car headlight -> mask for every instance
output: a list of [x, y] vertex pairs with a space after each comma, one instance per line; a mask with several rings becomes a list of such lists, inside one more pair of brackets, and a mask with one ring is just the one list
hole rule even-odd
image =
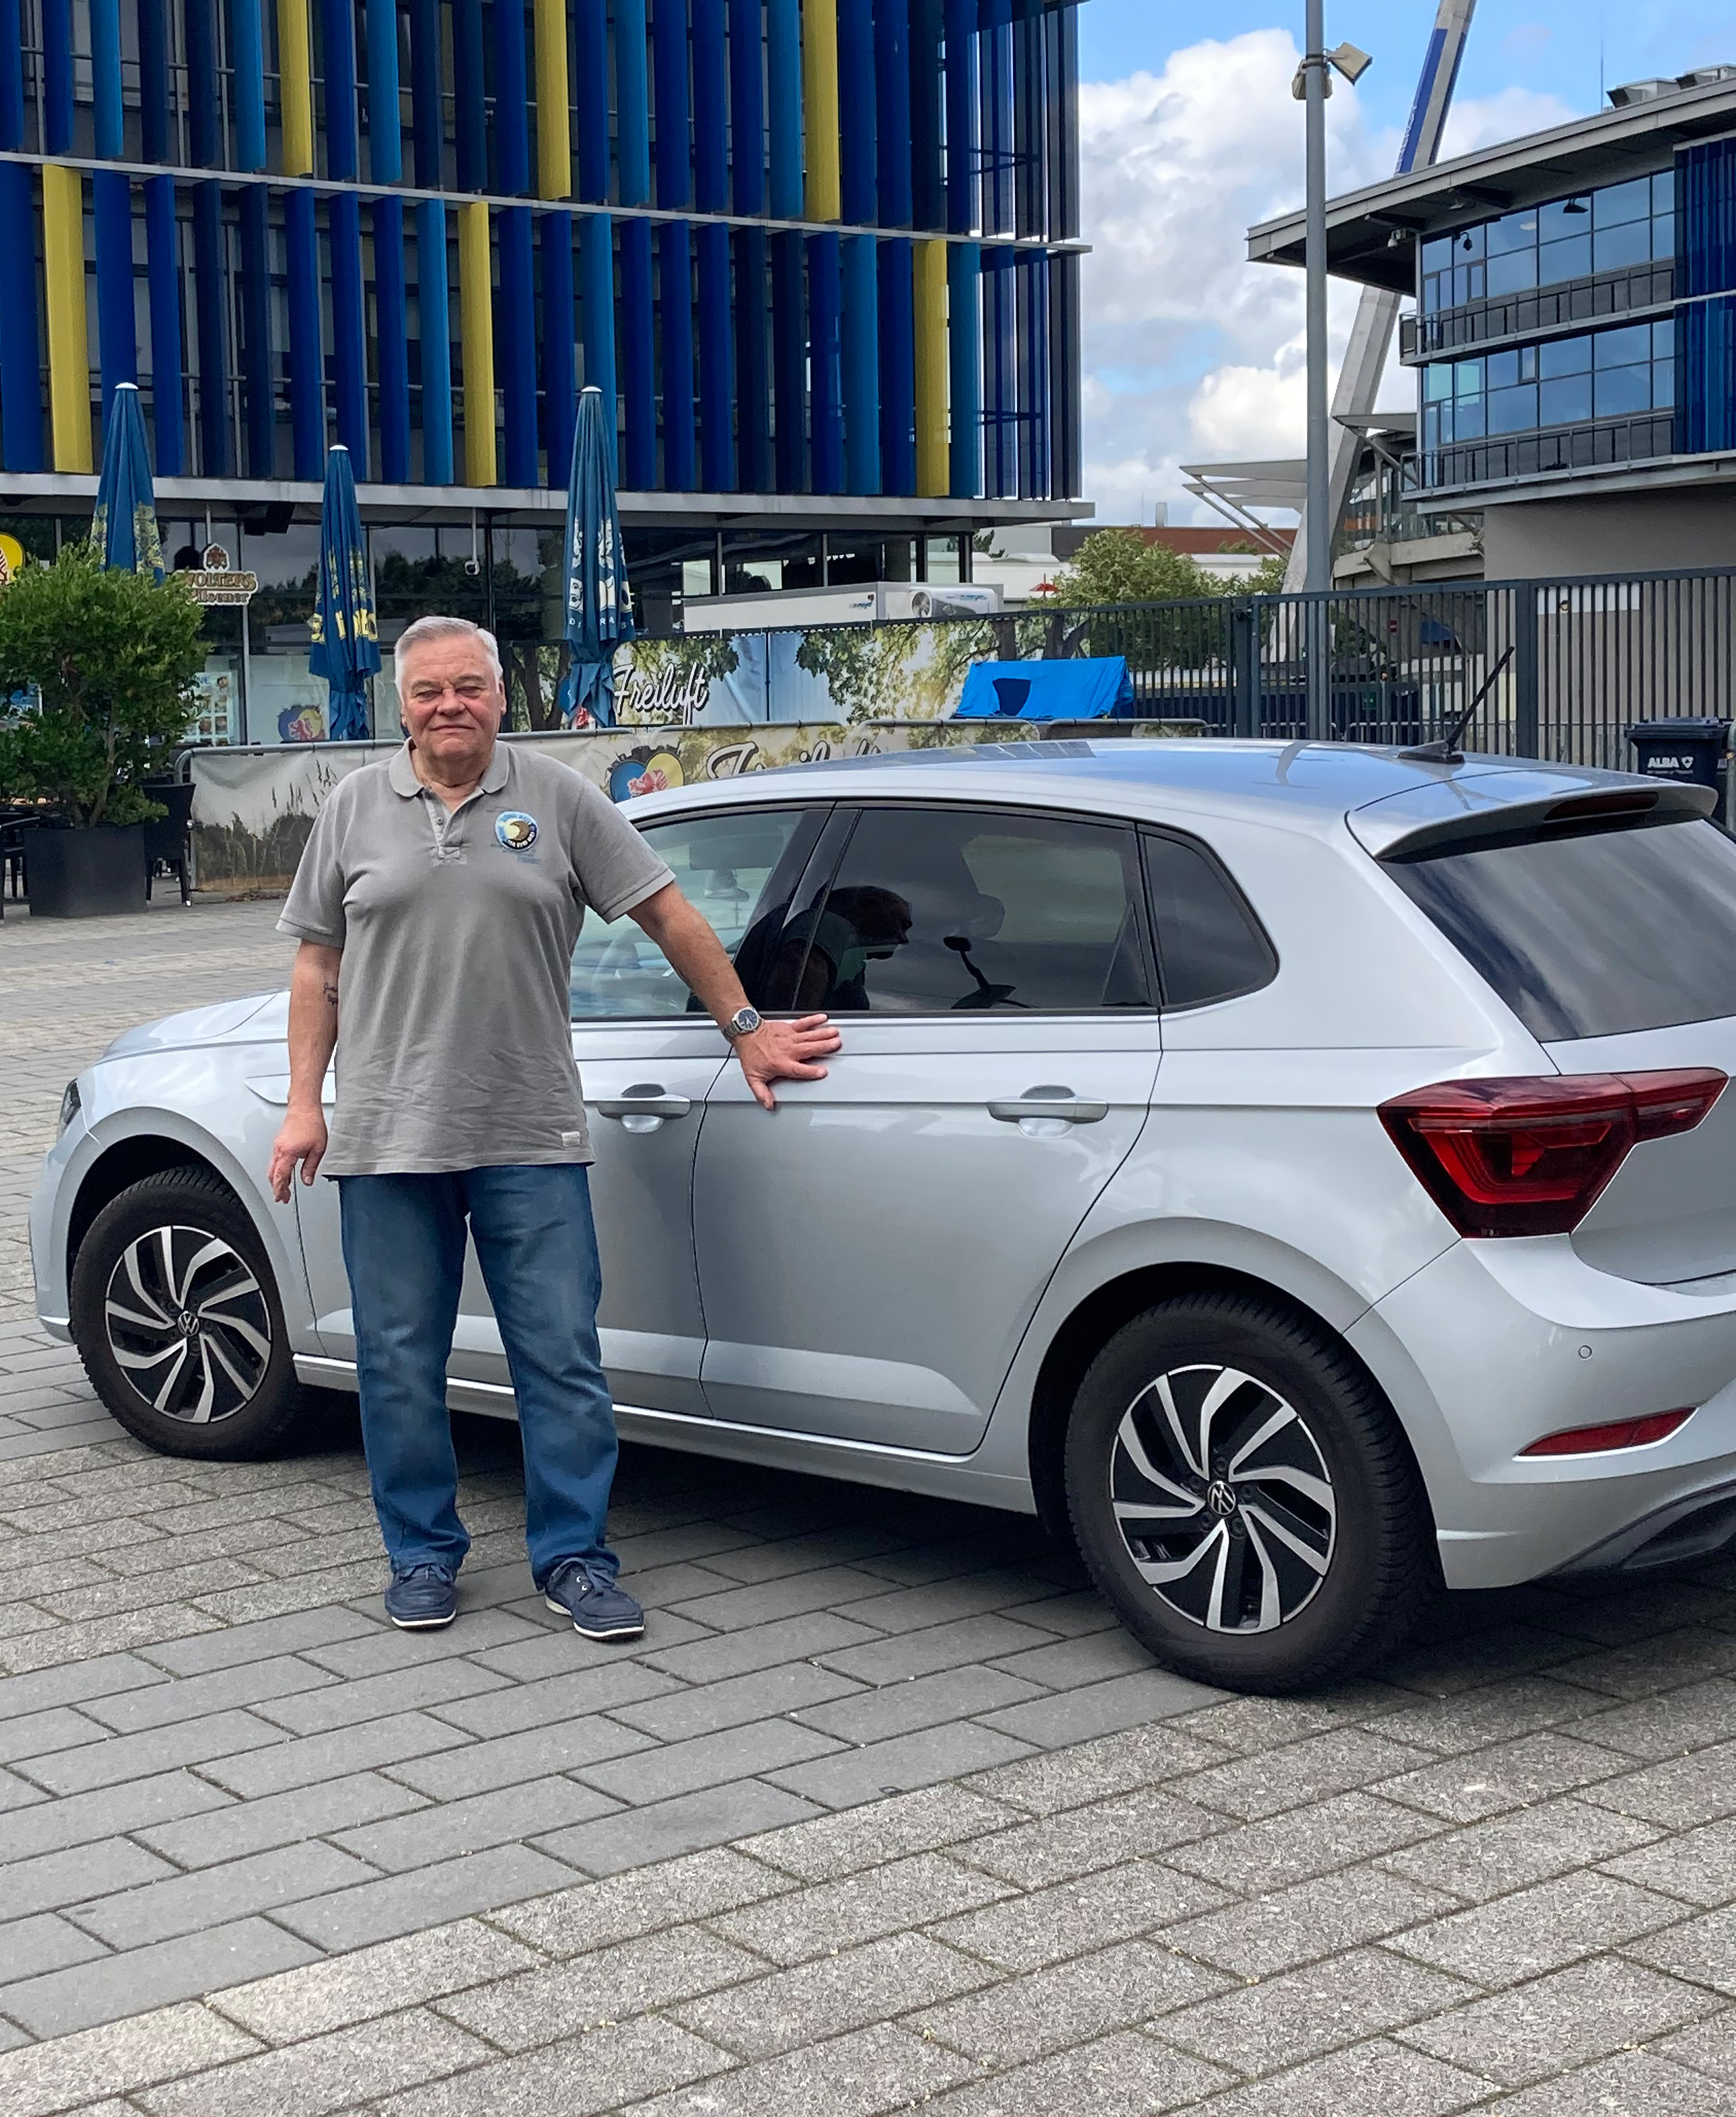
[[74, 1079], [67, 1083], [61, 1100], [57, 1137], [62, 1135], [80, 1112], [81, 1103], [77, 1082]]

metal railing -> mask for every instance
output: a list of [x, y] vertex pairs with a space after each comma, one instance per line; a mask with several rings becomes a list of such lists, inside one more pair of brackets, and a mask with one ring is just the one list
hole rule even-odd
[[[947, 718], [973, 662], [1121, 656], [1127, 662], [1139, 720], [1196, 722], [1213, 735], [1303, 739], [1312, 726], [1331, 740], [1404, 744], [1438, 736], [1487, 687], [1463, 742], [1479, 749], [1623, 769], [1632, 762], [1628, 732], [1636, 721], [1685, 715], [1736, 719], [1736, 570], [1702, 570], [1516, 581], [1444, 583], [1295, 595], [1223, 596], [1083, 608], [1030, 608], [991, 616], [704, 635], [642, 643], [632, 675], [616, 677], [625, 722], [646, 729], [694, 724], [853, 723]], [[564, 649], [531, 643], [508, 657], [516, 726], [548, 726]]]
[[[1310, 661], [1324, 657], [1324, 729], [1331, 740], [1410, 743], [1440, 734], [1489, 686], [1463, 740], [1467, 748], [1616, 768], [1632, 766], [1628, 731], [1637, 721], [1686, 715], [1736, 719], [1736, 571], [1710, 570], [1446, 584], [1228, 599], [1217, 607], [1221, 648], [1185, 666], [1145, 660], [1133, 672], [1142, 710], [1157, 718], [1184, 713], [1203, 719], [1211, 732], [1300, 739], [1308, 732]], [[1130, 666], [1153, 627], [1146, 609], [1090, 613], [1091, 651], [1127, 653]], [[1208, 606], [1168, 606], [1171, 639], [1182, 626], [1204, 638]]]

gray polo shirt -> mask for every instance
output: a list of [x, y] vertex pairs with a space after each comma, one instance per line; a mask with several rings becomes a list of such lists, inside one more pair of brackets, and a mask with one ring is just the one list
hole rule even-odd
[[543, 754], [497, 743], [479, 790], [453, 813], [415, 777], [409, 746], [340, 780], [319, 812], [278, 927], [284, 934], [342, 949], [336, 1107], [322, 1172], [335, 1176], [590, 1161], [580, 1082], [570, 1044], [570, 960], [588, 906], [612, 921], [672, 881], [672, 872], [604, 795], [570, 768]]

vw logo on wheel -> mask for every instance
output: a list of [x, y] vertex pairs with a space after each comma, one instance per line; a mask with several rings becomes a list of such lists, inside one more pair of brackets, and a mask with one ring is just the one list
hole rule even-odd
[[1170, 1368], [1138, 1393], [1120, 1418], [1110, 1466], [1110, 1497], [1116, 1529], [1137, 1573], [1171, 1612], [1211, 1632], [1273, 1631], [1308, 1605], [1327, 1574], [1336, 1547], [1337, 1503], [1321, 1446], [1297, 1410], [1257, 1377], [1226, 1365], [1202, 1361]]
[[149, 1409], [163, 1417], [192, 1424], [215, 1424], [232, 1416], [253, 1400], [266, 1377], [273, 1352], [271, 1312], [257, 1275], [229, 1242], [205, 1229], [173, 1224], [150, 1229], [128, 1243], [113, 1264], [104, 1295], [104, 1320], [109, 1354], [131, 1387]]

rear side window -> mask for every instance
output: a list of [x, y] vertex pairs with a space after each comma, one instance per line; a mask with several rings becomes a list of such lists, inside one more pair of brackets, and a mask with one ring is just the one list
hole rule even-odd
[[1192, 840], [1147, 832], [1142, 838], [1148, 897], [1159, 963], [1163, 1003], [1166, 1008], [1190, 1008], [1235, 997], [1264, 986], [1275, 976], [1278, 962], [1271, 944], [1228, 874], [1204, 848]]
[[1736, 1015], [1736, 846], [1710, 822], [1693, 821], [1450, 851], [1387, 865], [1395, 881], [1442, 930], [1540, 1042], [1632, 1032]]

